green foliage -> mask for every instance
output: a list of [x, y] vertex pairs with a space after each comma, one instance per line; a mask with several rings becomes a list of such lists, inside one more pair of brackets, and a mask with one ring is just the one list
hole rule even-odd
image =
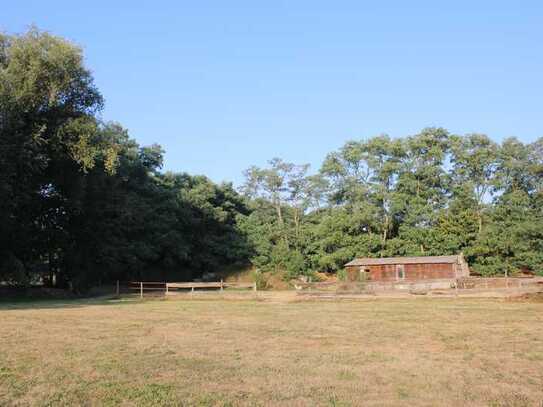
[[20, 36], [0, 36], [0, 225], [0, 246], [1, 250], [0, 281], [24, 282], [39, 276], [47, 282], [81, 291], [97, 283], [116, 280], [166, 278], [185, 280], [232, 264], [247, 262], [249, 247], [237, 223], [237, 217], [249, 214], [244, 201], [230, 184], [216, 185], [204, 177], [194, 177], [184, 174], [162, 174], [163, 149], [159, 146], [140, 147], [119, 124], [100, 122], [96, 115], [102, 107], [102, 98], [95, 87], [89, 71], [84, 67], [81, 50], [65, 40], [32, 28], [28, 33]]
[[[319, 198], [299, 210], [286, 199], [281, 203], [281, 220], [273, 212], [274, 201], [263, 194], [250, 216], [254, 224], [244, 230], [255, 249], [251, 260], [261, 267], [282, 268], [291, 277], [317, 271], [342, 272], [343, 265], [356, 256], [435, 255], [465, 253], [474, 270], [487, 275], [510, 273], [526, 268], [543, 274], [542, 243], [542, 193], [543, 143], [540, 139], [531, 145], [525, 145], [515, 139], [505, 140], [501, 146], [482, 135], [455, 136], [440, 128], [428, 128], [413, 136], [397, 140], [382, 136], [360, 141], [350, 141], [338, 151], [327, 155], [320, 172]], [[282, 179], [291, 179], [295, 168], [308, 168], [280, 162], [284, 165]], [[298, 179], [298, 194], [303, 195], [307, 184]], [[291, 183], [283, 182], [280, 190], [288, 196]], [[274, 172], [278, 160], [273, 160], [268, 171]]]
[[258, 290], [265, 290], [268, 286], [268, 281], [265, 275], [262, 271], [258, 269], [254, 269], [251, 274], [253, 279], [256, 284]]
[[508, 273], [510, 275], [523, 268], [533, 270], [542, 273], [543, 269], [543, 218], [540, 207], [532, 206], [530, 197], [526, 192], [517, 190], [503, 195], [499, 198], [491, 215], [490, 222], [476, 242], [465, 252], [473, 261], [473, 268], [484, 275], [491, 275]]
[[101, 282], [134, 279], [188, 280], [233, 266], [251, 264], [263, 272], [281, 272], [289, 279], [322, 271], [343, 273], [343, 265], [356, 256], [430, 255], [464, 253], [474, 269], [488, 276], [527, 268], [543, 274], [543, 138], [527, 145], [512, 137], [499, 145], [483, 134], [456, 136], [440, 128], [429, 128], [401, 140], [384, 135], [348, 143], [326, 157], [319, 172], [311, 174], [309, 164], [298, 165], [274, 158], [266, 168], [250, 167], [240, 195], [231, 184], [216, 185], [204, 176], [161, 172], [164, 151], [159, 145], [139, 146], [118, 123], [104, 123], [98, 118], [104, 102], [83, 62], [82, 49], [65, 40], [33, 28], [21, 36], [0, 35], [0, 282], [26, 284], [37, 279], [79, 291]]
[[345, 269], [339, 269], [336, 274], [339, 281], [347, 281], [347, 273]]

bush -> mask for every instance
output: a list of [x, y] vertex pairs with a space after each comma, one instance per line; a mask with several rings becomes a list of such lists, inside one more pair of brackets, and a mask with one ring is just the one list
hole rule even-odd
[[338, 280], [341, 281], [346, 281], [347, 279], [347, 273], [345, 269], [341, 269], [337, 271], [336, 275]]
[[267, 289], [268, 284], [268, 280], [265, 274], [260, 269], [256, 269], [251, 273], [253, 279], [256, 284], [258, 290], [262, 290]]
[[19, 285], [23, 286], [29, 284], [29, 280], [24, 266], [22, 262], [15, 256], [11, 253], [8, 253], [0, 262], [0, 282], [4, 282], [11, 285]]

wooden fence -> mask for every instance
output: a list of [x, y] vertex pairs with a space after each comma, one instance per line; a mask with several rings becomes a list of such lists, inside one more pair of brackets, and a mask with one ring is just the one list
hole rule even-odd
[[[138, 293], [142, 299], [145, 293], [152, 293], [157, 294], [164, 293], [166, 288], [166, 283], [162, 282], [128, 282], [128, 289], [130, 293]], [[121, 293], [120, 292], [119, 284], [118, 282], [117, 289], [117, 294]]]
[[[190, 290], [190, 294], [194, 294], [196, 289], [202, 289], [206, 290], [213, 289], [217, 289], [222, 293], [226, 288], [243, 289], [251, 289], [255, 292], [257, 291], [257, 287], [256, 283], [239, 283], [225, 282], [222, 280], [218, 282], [128, 282], [128, 288], [129, 292], [139, 294], [140, 298], [144, 297], [145, 293], [167, 295], [179, 294], [183, 291]], [[120, 289], [119, 282], [117, 282], [117, 294], [120, 295]]]
[[525, 278], [527, 277], [466, 277], [458, 280], [458, 287], [462, 289], [483, 289], [487, 290], [496, 289], [504, 289], [521, 288], [529, 286], [539, 285], [543, 284], [543, 278], [539, 277]]
[[521, 289], [543, 285], [543, 278], [539, 277], [530, 278], [504, 277], [487, 278], [483, 277], [469, 277], [456, 280], [452, 279], [413, 280], [393, 281], [368, 281], [357, 283], [337, 281], [333, 282], [307, 283], [298, 282], [294, 285], [298, 293], [304, 295], [311, 291], [322, 292], [350, 292], [354, 291], [375, 292], [402, 290], [405, 291], [420, 291], [460, 289], [474, 292], [478, 290], [483, 291]]

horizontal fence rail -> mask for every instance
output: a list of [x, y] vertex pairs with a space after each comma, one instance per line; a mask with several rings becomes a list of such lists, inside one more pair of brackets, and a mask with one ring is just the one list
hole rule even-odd
[[[175, 294], [181, 292], [178, 290], [189, 290], [193, 294], [196, 289], [217, 289], [222, 292], [225, 288], [250, 289], [255, 292], [257, 291], [257, 287], [256, 283], [250, 283], [226, 282], [222, 281], [216, 282], [137, 282], [128, 282], [128, 289], [130, 293], [138, 293], [142, 299], [145, 293], [161, 293], [165, 295]], [[118, 281], [117, 284], [117, 295], [120, 295], [120, 286]]]
[[222, 280], [219, 282], [200, 282], [166, 283], [166, 289], [165, 294], [168, 295], [174, 293], [180, 289], [190, 289], [193, 294], [196, 288], [204, 289], [218, 289], [222, 292], [226, 288], [230, 288], [251, 289], [256, 293], [257, 289], [256, 283], [235, 283], [225, 282]]
[[500, 289], [519, 288], [543, 284], [543, 278], [539, 277], [466, 277], [458, 280], [458, 287], [462, 289]]
[[433, 291], [462, 290], [462, 292], [494, 291], [531, 288], [539, 286], [543, 286], [543, 277], [466, 277], [468, 278], [450, 279], [433, 279], [382, 281], [369, 280], [353, 282], [345, 281], [309, 282], [296, 282], [293, 284], [298, 293], [302, 295], [306, 295], [314, 292], [323, 294], [335, 292], [339, 293], [348, 292], [358, 289], [359, 292], [371, 293], [389, 291], [405, 291], [416, 293]]

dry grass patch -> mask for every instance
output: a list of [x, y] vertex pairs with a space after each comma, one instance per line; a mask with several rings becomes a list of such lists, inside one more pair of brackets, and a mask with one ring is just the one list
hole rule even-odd
[[388, 405], [435, 406], [463, 405], [488, 406], [541, 406], [543, 396], [543, 304], [490, 300], [417, 298], [408, 300], [380, 299], [357, 302], [273, 302], [209, 300], [203, 301], [116, 301], [19, 304], [15, 307], [0, 306], [0, 405], [171, 405], [236, 406], [240, 405], [327, 406]]

